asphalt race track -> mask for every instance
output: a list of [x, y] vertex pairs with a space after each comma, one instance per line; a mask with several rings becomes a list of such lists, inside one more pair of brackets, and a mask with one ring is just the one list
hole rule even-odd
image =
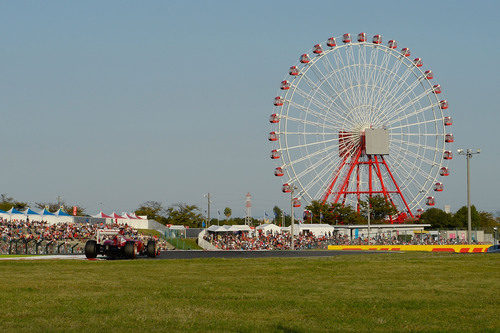
[[223, 251], [212, 251], [192, 250], [190, 251], [176, 250], [164, 251], [154, 259], [185, 259], [208, 258], [225, 258], [229, 259], [238, 258], [287, 258], [310, 257], [330, 257], [340, 255], [364, 254], [375, 253], [382, 253], [386, 251], [345, 251], [323, 250], [311, 250], [289, 251], [229, 251], [231, 250]]

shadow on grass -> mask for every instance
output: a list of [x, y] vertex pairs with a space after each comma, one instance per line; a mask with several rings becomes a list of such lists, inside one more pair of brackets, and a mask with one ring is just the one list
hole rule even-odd
[[276, 326], [276, 332], [291, 333], [297, 333], [306, 332], [303, 330], [299, 329], [283, 325], [281, 323]]

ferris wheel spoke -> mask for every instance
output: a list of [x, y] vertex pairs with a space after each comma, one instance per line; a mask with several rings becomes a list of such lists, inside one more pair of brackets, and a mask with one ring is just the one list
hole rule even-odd
[[[392, 106], [392, 107], [387, 109], [387, 113], [386, 113], [390, 118], [391, 114], [397, 114], [408, 107], [411, 106], [422, 99], [422, 98], [427, 96], [432, 93], [432, 89], [428, 89], [417, 95], [404, 104], [402, 105], [403, 100], [408, 96], [400, 96], [395, 102]], [[410, 89], [409, 93], [413, 92]]]
[[[332, 177], [335, 178], [337, 174], [341, 174], [343, 170], [342, 170], [341, 166], [343, 161], [339, 159], [337, 164], [333, 166], [329, 169], [322, 178], [317, 181], [324, 179], [319, 186], [317, 191], [315, 192], [314, 197], [318, 197], [323, 196], [326, 192], [328, 188], [328, 186], [333, 182]], [[335, 174], [332, 172], [336, 170]]]
[[308, 166], [302, 171], [298, 174], [296, 174], [294, 178], [291, 178], [291, 183], [295, 180], [299, 179], [309, 174], [310, 172], [315, 171], [323, 164], [327, 162], [330, 162], [336, 154], [336, 153], [337, 152], [333, 151], [329, 153], [324, 155], [324, 156], [314, 163]]
[[[365, 80], [364, 95], [364, 104], [371, 105], [372, 100], [374, 92], [375, 78], [375, 68], [377, 68], [378, 51], [375, 47], [371, 47], [369, 54], [369, 60], [367, 63], [365, 57], [365, 64], [364, 69], [365, 77], [364, 82]], [[367, 119], [369, 119], [369, 113]], [[371, 87], [371, 90], [368, 88]]]
[[366, 89], [367, 96], [366, 100], [366, 104], [371, 105], [373, 105], [373, 100], [375, 97], [375, 89], [374, 89], [377, 83], [376, 81], [377, 77], [377, 71], [375, 70], [378, 66], [377, 67], [377, 62], [379, 50], [377, 48], [373, 47], [371, 50], [370, 55], [370, 59], [368, 69], [370, 69], [368, 72], [369, 76], [368, 74], [367, 84], [372, 81], [371, 89], [369, 93], [368, 92], [368, 86]]
[[[411, 192], [411, 188], [418, 189], [417, 193], [413, 194], [413, 199], [417, 198], [419, 193], [427, 193], [424, 188], [427, 188], [425, 184], [429, 182], [431, 183], [434, 181], [418, 167], [414, 167], [413, 169], [407, 169], [413, 171], [410, 177], [406, 181], [402, 183], [403, 185], [401, 188], [402, 191]], [[397, 168], [395, 172], [397, 173], [401, 170], [412, 167], [411, 165], [405, 167], [407, 159], [405, 157], [402, 161], [403, 166], [401, 168]], [[423, 179], [423, 184], [422, 182]]]
[[401, 155], [400, 160], [400, 164], [404, 167], [400, 168], [396, 168], [399, 170], [407, 170], [408, 172], [408, 178], [409, 180], [413, 179], [417, 175], [419, 175], [426, 179], [430, 179], [427, 173], [423, 172], [422, 169], [421, 164], [417, 165], [414, 160], [414, 162], [413, 163], [406, 158], [405, 155]]
[[[336, 159], [335, 163], [331, 163], [322, 168], [322, 170], [316, 173], [316, 175], [313, 179], [309, 181], [308, 185], [303, 188], [304, 192], [309, 193], [323, 177], [327, 176], [328, 173], [339, 165], [339, 161], [337, 160]], [[316, 193], [315, 195], [311, 197], [317, 197]]]
[[422, 98], [427, 96], [431, 91], [429, 90], [423, 92], [417, 95], [415, 95], [415, 93], [413, 98], [410, 97], [406, 104], [402, 104], [405, 100], [412, 92], [413, 94], [413, 90], [418, 87], [418, 85], [411, 87], [410, 85], [404, 95], [400, 95], [397, 99], [393, 99], [392, 105], [386, 109], [386, 114], [388, 118], [392, 116], [390, 115], [401, 110], [401, 108], [405, 109], [407, 105], [410, 106], [421, 100]]
[[[326, 118], [325, 117], [324, 113], [323, 113], [293, 102], [289, 104], [296, 109], [301, 111], [301, 114], [305, 115], [309, 115], [319, 120], [323, 120], [323, 123], [316, 122], [312, 120], [301, 119], [300, 122], [305, 123], [312, 125], [314, 123], [321, 127], [329, 128], [335, 130], [339, 128], [342, 124], [337, 121], [339, 120], [334, 120], [330, 117]], [[288, 119], [300, 119], [296, 118], [288, 117]]]
[[[347, 91], [348, 87], [352, 85], [352, 81], [349, 76], [348, 70], [350, 66], [347, 64], [345, 64], [343, 58], [339, 56], [340, 55], [336, 52], [332, 55], [336, 65], [339, 69], [335, 74], [339, 74], [334, 76], [340, 87], [342, 87], [342, 90]], [[353, 96], [346, 94], [346, 99], [350, 105], [351, 110], [355, 104], [353, 100]], [[328, 62], [329, 66], [333, 68], [329, 60]]]
[[316, 145], [324, 144], [334, 142], [339, 140], [338, 138], [335, 138], [331, 139], [320, 141], [313, 142], [305, 144], [298, 145], [287, 147], [288, 150], [296, 149], [301, 148], [310, 147]]
[[[413, 189], [422, 187], [421, 183], [418, 180], [414, 179], [410, 179], [405, 182], [402, 182], [403, 186], [399, 189], [403, 192], [401, 193], [406, 193], [405, 198], [407, 199], [407, 203], [411, 210], [413, 209], [415, 204], [414, 203], [418, 197], [418, 191], [416, 194], [412, 189], [413, 187]], [[394, 170], [394, 176], [400, 179], [399, 183], [401, 183], [401, 181], [405, 178], [401, 178], [401, 175], [399, 174], [401, 169], [399, 168]], [[410, 184], [414, 184], [417, 186], [410, 186]]]
[[[302, 75], [306, 83], [309, 87], [314, 93], [318, 93], [326, 105], [332, 101], [332, 96], [335, 92], [334, 90], [330, 91], [325, 91], [322, 87], [325, 81], [325, 77], [317, 74], [316, 66], [311, 65], [307, 72], [303, 73]], [[313, 73], [316, 78], [317, 84], [315, 82], [312, 78], [309, 77], [309, 73]], [[327, 86], [324, 88], [328, 88]], [[309, 95], [313, 95], [312, 93]]]
[[[331, 136], [333, 135], [338, 136], [338, 133], [336, 132], [327, 132], [323, 131], [319, 132], [295, 132], [287, 131], [286, 134], [289, 135], [300, 135], [304, 136], [305, 135], [316, 135], [327, 136]], [[276, 132], [276, 134], [285, 134], [285, 132]]]
[[353, 64], [357, 64], [352, 67], [352, 72], [354, 80], [353, 86], [357, 87], [357, 91], [353, 91], [353, 95], [354, 95], [358, 106], [359, 105], [365, 104], [363, 100], [363, 96], [361, 86], [365, 81], [364, 79], [363, 66], [365, 62], [365, 57], [366, 53], [363, 53], [364, 47], [361, 46], [356, 49], [358, 50], [357, 55], [357, 60], [354, 54], [354, 50], [351, 50], [351, 57]]
[[[320, 81], [326, 83], [331, 90], [334, 95], [336, 90], [332, 85], [332, 84], [323, 73], [316, 64], [315, 62], [313, 65], [313, 71], [317, 76]], [[353, 104], [351, 101], [351, 108]]]
[[[338, 120], [339, 116], [337, 113], [337, 118], [333, 118], [334, 114], [334, 113], [330, 112], [331, 107], [326, 105], [321, 102], [319, 102], [312, 96], [299, 88], [297, 88], [297, 93], [301, 96], [307, 98], [311, 101], [315, 101], [312, 103], [321, 110], [319, 111], [329, 111], [327, 112], [323, 112], [326, 114], [322, 114], [323, 118], [331, 120], [329, 122], [333, 124], [341, 124]], [[348, 120], [341, 116], [340, 116], [341, 119]], [[307, 107], [303, 106], [301, 107], [305, 108]]]
[[414, 143], [410, 141], [407, 141], [393, 138], [392, 140], [391, 138], [391, 142], [404, 144], [414, 147], [431, 151], [442, 151], [442, 150], [435, 147], [419, 144]]
[[425, 163], [429, 165], [431, 167], [437, 165], [439, 165], [434, 161], [420, 155], [416, 154], [412, 151], [411, 150], [407, 150], [406, 149], [405, 154], [414, 158], [420, 162], [421, 163]]
[[391, 68], [389, 72], [394, 74], [390, 75], [386, 75], [386, 79], [381, 81], [381, 90], [385, 92], [384, 94], [380, 94], [376, 100], [373, 105], [377, 107], [383, 107], [384, 102], [391, 94], [392, 86], [394, 82], [395, 78], [399, 78], [398, 82], [402, 78], [397, 74], [399, 71], [401, 67], [402, 63], [401, 61], [393, 61]]
[[[394, 87], [394, 91], [392, 92], [394, 95], [398, 95], [398, 99], [396, 101], [396, 105], [392, 105], [395, 109], [399, 103], [411, 94], [413, 90], [420, 86], [423, 87], [422, 82], [425, 78], [425, 74], [420, 71], [416, 71], [414, 65], [408, 65], [410, 70], [406, 72], [410, 77], [409, 73], [413, 74], [414, 78], [410, 83], [405, 85], [399, 84]], [[406, 77], [404, 82], [408, 82], [408, 77]], [[432, 88], [428, 90], [432, 93]]]
[[409, 76], [413, 73], [413, 65], [409, 64], [411, 65], [406, 65], [404, 70], [403, 72], [399, 77], [397, 81], [396, 81], [394, 76], [389, 80], [388, 81], [387, 91], [385, 95], [379, 99], [380, 105], [380, 107], [386, 109], [389, 102], [392, 102], [392, 99], [389, 97], [395, 95], [397, 90], [407, 81]]
[[435, 137], [439, 137], [440, 135], [436, 133], [408, 133], [400, 132], [396, 133], [392, 132], [388, 135], [393, 136], [412, 136], [419, 137], [426, 136]]
[[[322, 80], [320, 83], [319, 85], [315, 84], [313, 80], [307, 76], [307, 73], [308, 72], [304, 73], [302, 77], [307, 85], [312, 89], [316, 90], [321, 93], [320, 94], [328, 99], [334, 99], [330, 96], [335, 95], [334, 91], [330, 93], [330, 95], [321, 88]], [[340, 105], [336, 104], [336, 107], [337, 105], [339, 111], [343, 111], [345, 114], [345, 110], [349, 109], [350, 108], [346, 103], [345, 105], [345, 101], [341, 100], [341, 101], [343, 105]]]
[[438, 107], [438, 103], [435, 103], [422, 108], [418, 109], [413, 112], [409, 113], [406, 113], [403, 117], [397, 118], [396, 117], [400, 115], [404, 110], [404, 109], [398, 112], [397, 114], [393, 114], [392, 117], [387, 119], [388, 123], [386, 124], [389, 126], [399, 121], [401, 121], [420, 114], [428, 110], [432, 110], [433, 108]]
[[[294, 165], [317, 156], [320, 154], [325, 153], [333, 149], [337, 148], [337, 146], [333, 145], [331, 145], [304, 156], [300, 158], [293, 161], [290, 158], [290, 165]], [[345, 148], [346, 153], [350, 153], [350, 151], [351, 151], [359, 145], [359, 141], [354, 140], [350, 140], [346, 145], [346, 150]]]
[[288, 159], [290, 160], [290, 164], [289, 162], [288, 166], [292, 166], [317, 156], [321, 154], [326, 153], [331, 150], [335, 148], [337, 148], [333, 145], [332, 145], [316, 151], [312, 153], [306, 155], [302, 157], [295, 160]]
[[[357, 81], [359, 82], [356, 77], [357, 73], [355, 63], [356, 65], [356, 61], [353, 52], [352, 44], [347, 47], [346, 54], [346, 56], [348, 67], [350, 71], [346, 73], [349, 78], [349, 84], [351, 87], [355, 86], [355, 82]], [[359, 95], [358, 97], [354, 91], [352, 93], [353, 100], [355, 104], [353, 105], [358, 105], [360, 104]]]
[[[406, 124], [398, 126], [391, 127], [391, 131], [397, 129], [401, 129], [410, 127], [415, 126], [417, 126], [430, 123], [441, 122], [444, 120], [439, 118], [433, 118], [435, 119], [430, 119], [428, 120], [411, 123]], [[408, 118], [400, 118], [402, 119], [397, 119], [400, 120], [405, 120]], [[421, 135], [419, 134], [414, 134], [417, 135]]]
[[[327, 125], [323, 123], [316, 122], [293, 117], [285, 115], [280, 116], [286, 120], [299, 123], [306, 125], [316, 126], [322, 128], [326, 128], [330, 129], [334, 131], [337, 131], [337, 128], [332, 126]], [[287, 131], [280, 131], [285, 133]]]
[[[402, 191], [411, 191], [412, 184], [415, 184], [414, 188], [418, 188], [420, 192], [426, 186], [416, 177], [421, 176], [424, 180], [429, 179], [428, 174], [422, 171], [422, 167], [410, 162], [405, 155], [401, 155], [398, 159], [398, 167], [394, 168], [394, 173], [401, 177], [400, 172], [404, 170], [406, 174], [406, 178], [399, 178], [406, 181], [400, 181], [401, 184], [403, 184], [401, 188]], [[414, 195], [416, 198], [417, 194]]]
[[[337, 159], [335, 163], [334, 163], [329, 167], [323, 170], [320, 177], [316, 178], [316, 179], [313, 185], [316, 185], [321, 179], [325, 178], [325, 179], [322, 183], [317, 191], [314, 195], [314, 197], [317, 197], [324, 192], [327, 186], [327, 185], [331, 179], [331, 171], [336, 170], [342, 165], [343, 161], [343, 159]], [[346, 156], [352, 156], [359, 146], [360, 145], [356, 143], [352, 143], [348, 149], [346, 153]]]
[[[304, 111], [304, 112], [313, 114], [316, 118], [321, 119], [333, 125], [340, 125], [337, 118], [336, 120], [331, 112], [324, 112], [329, 110], [329, 107], [319, 102], [313, 97], [304, 92], [298, 92], [299, 95], [305, 98], [309, 99], [309, 105], [307, 106], [301, 105], [297, 103], [293, 103], [292, 105]], [[314, 106], [317, 110], [312, 110]]]
[[[345, 73], [347, 66], [337, 52], [333, 52], [332, 57], [335, 62], [335, 66], [339, 69], [335, 70], [328, 57], [325, 57], [326, 62], [325, 67], [329, 68], [331, 72], [330, 76], [335, 79], [334, 84], [337, 84], [340, 90], [346, 90], [349, 86], [349, 80]], [[345, 100], [341, 100], [344, 104], [346, 101], [350, 104], [347, 108], [348, 111], [350, 109], [355, 105], [349, 95], [346, 96]]]

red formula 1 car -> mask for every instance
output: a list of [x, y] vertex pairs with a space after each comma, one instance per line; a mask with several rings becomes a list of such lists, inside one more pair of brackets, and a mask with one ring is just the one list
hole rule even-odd
[[85, 254], [87, 258], [95, 258], [99, 255], [104, 255], [110, 258], [125, 258], [132, 259], [140, 255], [146, 255], [149, 257], [155, 257], [158, 252], [156, 246], [156, 242], [153, 240], [149, 240], [146, 245], [140, 240], [127, 237], [122, 230], [116, 229], [102, 229], [97, 231], [97, 239], [87, 241], [85, 247]]

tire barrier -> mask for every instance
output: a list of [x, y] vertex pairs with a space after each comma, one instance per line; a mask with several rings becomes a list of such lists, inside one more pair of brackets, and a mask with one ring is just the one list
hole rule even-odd
[[487, 250], [492, 244], [487, 244], [485, 245], [329, 245], [327, 250], [335, 250], [358, 251], [412, 251], [435, 252], [464, 253], [482, 253], [487, 252]]
[[21, 239], [14, 239], [10, 240], [0, 240], [0, 254], [14, 254], [27, 255], [31, 254], [35, 255], [46, 254], [83, 254], [84, 250], [85, 242], [79, 241], [54, 241], [40, 240], [38, 241], [34, 239], [29, 240]]

